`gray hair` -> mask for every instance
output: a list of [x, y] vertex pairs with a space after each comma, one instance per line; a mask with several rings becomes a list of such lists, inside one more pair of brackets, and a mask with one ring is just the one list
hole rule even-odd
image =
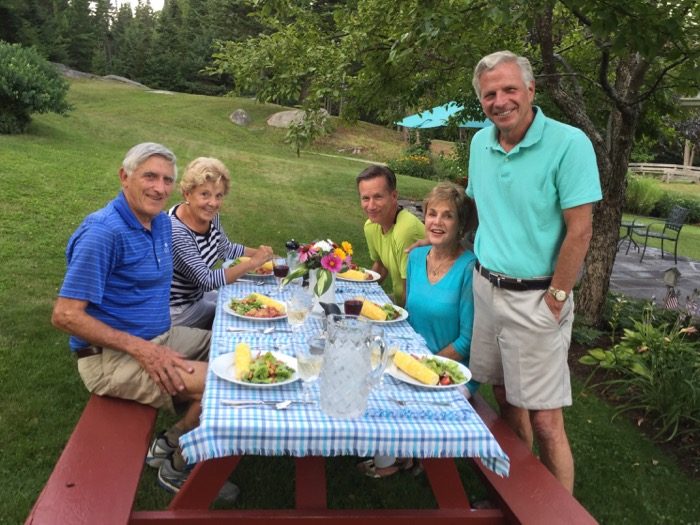
[[149, 142], [145, 142], [132, 147], [127, 153], [122, 163], [122, 166], [128, 177], [141, 165], [153, 156], [160, 156], [164, 158], [172, 164], [175, 178], [177, 178], [177, 168], [175, 155], [167, 148], [160, 144]]
[[479, 82], [481, 76], [484, 72], [492, 70], [497, 66], [503, 63], [516, 63], [521, 71], [523, 81], [526, 86], [535, 81], [531, 64], [527, 58], [515, 54], [509, 51], [505, 50], [492, 53], [482, 58], [475, 67], [472, 82], [477, 98], [481, 99], [480, 87]]

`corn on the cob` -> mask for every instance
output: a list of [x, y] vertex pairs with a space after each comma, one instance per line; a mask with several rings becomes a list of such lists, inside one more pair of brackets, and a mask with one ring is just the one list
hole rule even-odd
[[266, 306], [270, 306], [274, 307], [281, 312], [284, 313], [286, 309], [284, 304], [266, 296], [258, 293], [252, 293], [251, 295], [259, 302]]
[[364, 271], [350, 269], [345, 272], [339, 273], [338, 276], [342, 278], [347, 279], [353, 280], [362, 281], [366, 280], [366, 275]]
[[247, 375], [250, 369], [250, 366], [252, 359], [250, 347], [247, 343], [241, 342], [236, 345], [235, 350], [234, 364], [235, 366], [235, 379], [240, 380]]
[[394, 356], [394, 364], [401, 370], [411, 377], [425, 384], [432, 385], [438, 384], [439, 379], [439, 375], [430, 369], [418, 360], [406, 353], [399, 350]]
[[386, 320], [387, 314], [381, 307], [374, 303], [368, 300], [363, 301], [362, 309], [360, 315], [368, 318], [374, 320], [382, 321]]

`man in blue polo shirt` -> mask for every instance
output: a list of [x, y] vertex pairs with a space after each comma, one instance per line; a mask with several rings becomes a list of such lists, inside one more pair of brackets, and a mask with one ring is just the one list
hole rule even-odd
[[169, 298], [173, 268], [171, 249], [171, 220], [162, 211], [174, 187], [176, 176], [176, 159], [172, 152], [160, 144], [144, 143], [135, 146], [127, 153], [119, 171], [122, 192], [105, 207], [89, 215], [72, 235], [67, 245], [67, 270], [52, 316], [54, 326], [71, 334], [70, 347], [77, 360], [79, 373], [89, 392], [132, 400], [158, 408], [174, 408], [173, 402], [187, 405], [183, 418], [167, 431], [157, 437], [149, 451], [148, 464], [159, 468], [158, 481], [168, 490], [176, 492], [186, 478], [184, 460], [178, 450], [178, 437], [198, 425], [207, 366], [210, 332], [186, 327], [170, 327]]
[[574, 472], [573, 459], [564, 427], [562, 408], [572, 404], [567, 354], [570, 342], [574, 308], [572, 290], [584, 260], [592, 233], [592, 204], [602, 198], [595, 155], [589, 139], [579, 130], [546, 117], [540, 108], [533, 106], [535, 87], [533, 72], [528, 60], [503, 50], [484, 57], [475, 68], [473, 84], [483, 110], [495, 125], [477, 132], [471, 144], [467, 193], [476, 201], [479, 222], [474, 249], [478, 262], [474, 271], [475, 316], [470, 364], [474, 379], [492, 385], [502, 416], [523, 440], [532, 445], [534, 432], [542, 461], [569, 491], [573, 492]]

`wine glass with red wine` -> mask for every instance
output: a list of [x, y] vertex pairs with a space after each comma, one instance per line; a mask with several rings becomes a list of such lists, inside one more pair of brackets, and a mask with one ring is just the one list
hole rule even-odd
[[288, 275], [289, 271], [289, 267], [286, 258], [275, 258], [273, 261], [273, 273], [277, 281], [280, 290], [282, 285], [282, 280]]

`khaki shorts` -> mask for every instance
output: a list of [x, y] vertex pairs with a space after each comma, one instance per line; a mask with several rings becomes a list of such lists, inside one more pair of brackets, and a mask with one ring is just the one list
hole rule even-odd
[[558, 324], [543, 298], [547, 291], [540, 290], [522, 291], [511, 291], [496, 287], [474, 270], [473, 282], [475, 315], [469, 367], [475, 379], [481, 382], [505, 386], [507, 401], [514, 406], [535, 410], [554, 409], [572, 405], [569, 369], [567, 360], [574, 314], [574, 304], [571, 295], [564, 304]]
[[[97, 394], [132, 400], [158, 408], [165, 408], [174, 412], [173, 399], [169, 394], [162, 392], [146, 371], [142, 368], [139, 362], [124, 352], [104, 348], [101, 354], [78, 359], [78, 371], [89, 392]], [[154, 343], [170, 347], [189, 360], [205, 361], [208, 357], [211, 332], [193, 328], [174, 326], [167, 332], [152, 339]]]

